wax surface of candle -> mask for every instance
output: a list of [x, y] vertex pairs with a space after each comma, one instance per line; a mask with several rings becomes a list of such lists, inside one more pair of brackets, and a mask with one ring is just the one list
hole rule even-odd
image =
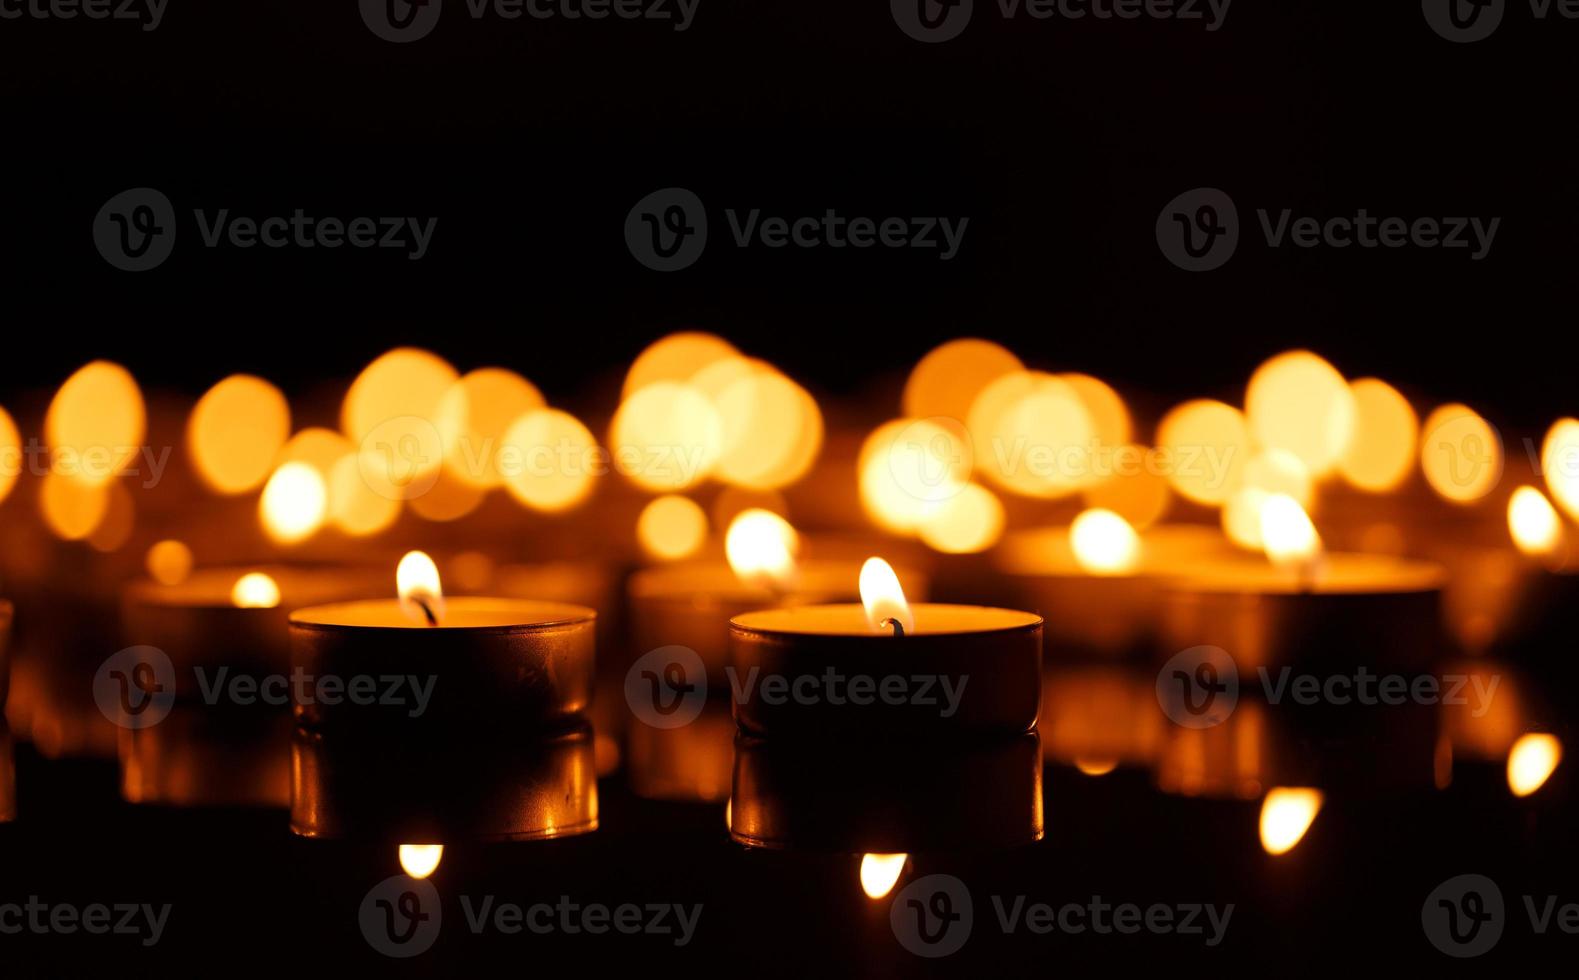
[[[784, 608], [748, 613], [735, 617], [734, 622], [743, 629], [765, 632], [838, 636], [869, 636], [903, 642], [904, 638], [874, 632], [867, 621], [865, 608], [858, 603]], [[916, 622], [913, 635], [954, 635], [1020, 629], [1038, 624], [1042, 618], [1032, 613], [991, 607], [922, 603], [912, 606]]]
[[313, 607], [302, 610], [292, 616], [292, 623], [303, 627], [438, 630], [497, 630], [545, 628], [590, 620], [595, 614], [588, 608], [559, 603], [475, 597], [453, 597], [447, 601], [444, 620], [436, 628], [408, 617], [398, 599], [368, 600]]

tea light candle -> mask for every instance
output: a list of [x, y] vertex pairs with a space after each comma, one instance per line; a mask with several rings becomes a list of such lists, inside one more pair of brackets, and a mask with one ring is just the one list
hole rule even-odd
[[1269, 561], [1244, 558], [1201, 563], [1193, 572], [1170, 580], [1164, 587], [1161, 655], [1165, 657], [1197, 645], [1220, 646], [1234, 658], [1243, 683], [1256, 681], [1255, 670], [1287, 666], [1319, 669], [1325, 673], [1352, 672], [1360, 668], [1424, 671], [1442, 650], [1440, 614], [1444, 570], [1435, 563], [1368, 554], [1326, 554], [1310, 521], [1294, 499], [1274, 494], [1262, 512], [1263, 538]]
[[[729, 531], [728, 562], [696, 562], [643, 569], [633, 574], [628, 584], [633, 650], [637, 655], [662, 646], [679, 645], [694, 650], [707, 668], [709, 685], [721, 690], [727, 682], [724, 671], [728, 663], [729, 620], [740, 613], [769, 608], [856, 600], [860, 562], [843, 560], [798, 560], [799, 538], [793, 528], [779, 516], [763, 510], [747, 510], [736, 518]], [[921, 577], [907, 571], [906, 578], [918, 595], [924, 594], [925, 584]]]
[[173, 585], [144, 579], [128, 585], [123, 594], [121, 613], [123, 643], [155, 646], [170, 656], [180, 675], [197, 666], [213, 669], [227, 667], [240, 672], [286, 672], [290, 666], [287, 618], [291, 609], [332, 600], [379, 594], [383, 578], [370, 570], [338, 566], [267, 566], [201, 568]]
[[318, 700], [296, 703], [297, 723], [310, 727], [357, 726], [387, 719], [403, 727], [445, 726], [460, 729], [565, 726], [582, 720], [591, 700], [595, 663], [595, 611], [584, 606], [536, 600], [483, 597], [444, 598], [436, 566], [423, 552], [412, 552], [403, 559], [397, 572], [398, 599], [362, 600], [300, 609], [289, 616], [293, 668], [311, 677], [399, 675], [432, 681], [432, 698], [421, 717], [412, 717], [409, 705], [328, 704]]
[[1136, 533], [1117, 513], [1097, 510], [1082, 513], [1070, 528], [1039, 528], [1010, 533], [991, 556], [1002, 580], [994, 584], [1006, 589], [1014, 604], [1044, 615], [1048, 656], [1057, 661], [1092, 659], [1106, 662], [1149, 653], [1155, 638], [1164, 585], [1171, 577], [1186, 574], [1201, 561], [1222, 559], [1232, 550], [1217, 528], [1189, 525], [1159, 527]]
[[880, 558], [867, 560], [860, 574], [861, 604], [800, 606], [744, 613], [730, 620], [730, 655], [736, 678], [734, 713], [741, 728], [761, 734], [785, 733], [822, 734], [857, 731], [1020, 733], [1035, 726], [1040, 702], [1042, 618], [1036, 614], [1002, 608], [924, 603], [910, 606], [892, 568]]

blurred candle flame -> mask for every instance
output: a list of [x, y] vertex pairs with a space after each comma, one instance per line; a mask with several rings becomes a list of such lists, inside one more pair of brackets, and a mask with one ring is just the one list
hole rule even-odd
[[157, 581], [165, 585], [176, 585], [184, 581], [190, 574], [195, 561], [192, 551], [183, 541], [168, 538], [151, 545], [146, 555], [145, 564], [150, 575]]
[[278, 606], [281, 600], [281, 592], [275, 580], [267, 574], [260, 572], [254, 572], [243, 575], [234, 585], [231, 594], [232, 604], [239, 608], [273, 608]]
[[1260, 516], [1262, 542], [1266, 555], [1275, 565], [1297, 569], [1308, 576], [1323, 553], [1321, 539], [1308, 515], [1298, 501], [1285, 494], [1271, 494], [1262, 502]]
[[655, 559], [670, 561], [687, 557], [695, 553], [706, 540], [708, 524], [706, 514], [698, 504], [686, 497], [678, 495], [664, 495], [651, 500], [642, 510], [637, 520], [637, 537], [644, 550]]
[[909, 855], [903, 853], [891, 854], [868, 853], [863, 855], [860, 870], [860, 879], [863, 890], [867, 897], [874, 900], [882, 899], [891, 892], [901, 876]]
[[1131, 525], [1120, 514], [1101, 508], [1093, 508], [1082, 512], [1072, 523], [1070, 529], [1070, 541], [1076, 562], [1087, 572], [1094, 575], [1117, 575], [1132, 571], [1139, 561], [1140, 545], [1138, 536]]
[[750, 508], [736, 516], [726, 533], [725, 548], [727, 559], [735, 574], [744, 582], [765, 584], [780, 590], [787, 590], [793, 583], [797, 568], [795, 557], [799, 544], [798, 536], [792, 526], [781, 516], [765, 509]]
[[400, 844], [399, 849], [399, 861], [403, 871], [411, 878], [422, 879], [429, 877], [437, 868], [442, 860], [444, 848], [442, 844]]
[[1521, 552], [1531, 556], [1551, 556], [1558, 550], [1562, 542], [1563, 533], [1560, 519], [1554, 507], [1540, 491], [1530, 486], [1521, 486], [1515, 490], [1509, 501], [1507, 515], [1511, 536]]
[[1119, 761], [1112, 758], [1076, 758], [1074, 763], [1078, 771], [1085, 775], [1095, 777], [1106, 775], [1116, 770]]
[[432, 558], [422, 551], [411, 551], [404, 556], [397, 567], [397, 589], [403, 611], [414, 620], [430, 625], [436, 625], [443, 620], [444, 603], [439, 572]]
[[1525, 797], [1533, 794], [1543, 786], [1561, 761], [1562, 753], [1562, 744], [1554, 735], [1543, 733], [1530, 733], [1522, 736], [1515, 742], [1509, 752], [1507, 764], [1507, 779], [1510, 790], [1516, 797]]
[[889, 563], [878, 557], [870, 557], [864, 563], [859, 575], [859, 590], [869, 625], [876, 632], [892, 632], [891, 620], [896, 621], [906, 635], [915, 631], [915, 620], [895, 571]]
[[1324, 795], [1318, 789], [1277, 787], [1270, 790], [1263, 801], [1260, 817], [1259, 829], [1262, 846], [1267, 853], [1274, 856], [1288, 853], [1302, 840], [1324, 803]]
[[260, 502], [260, 514], [264, 528], [272, 539], [283, 544], [294, 544], [305, 540], [317, 532], [326, 520], [328, 509], [328, 491], [324, 478], [316, 468], [305, 462], [286, 462], [277, 468], [266, 484]]

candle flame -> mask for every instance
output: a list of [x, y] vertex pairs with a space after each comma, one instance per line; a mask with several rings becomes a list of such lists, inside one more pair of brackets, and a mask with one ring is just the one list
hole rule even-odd
[[1117, 575], [1132, 571], [1139, 560], [1140, 544], [1138, 536], [1129, 522], [1115, 512], [1100, 507], [1083, 511], [1070, 526], [1070, 540], [1076, 561], [1087, 572], [1094, 575]]
[[416, 879], [425, 879], [437, 869], [442, 860], [444, 848], [442, 844], [401, 844], [399, 848], [399, 860], [403, 871], [410, 877]]
[[885, 633], [894, 631], [890, 620], [898, 623], [904, 634], [912, 633], [915, 628], [914, 617], [897, 576], [891, 565], [880, 557], [870, 557], [864, 563], [859, 575], [859, 590], [869, 624], [874, 631]]
[[736, 515], [726, 534], [725, 549], [728, 561], [737, 576], [744, 582], [767, 585], [775, 589], [786, 590], [793, 584], [797, 569], [795, 555], [799, 545], [798, 535], [790, 524], [778, 514], [759, 508], [750, 508]]
[[267, 481], [260, 502], [260, 512], [264, 528], [272, 539], [283, 544], [294, 544], [305, 540], [317, 532], [325, 522], [328, 510], [328, 495], [326, 481], [320, 472], [309, 463], [292, 461], [282, 464]]
[[1555, 553], [1561, 544], [1563, 534], [1561, 522], [1555, 509], [1543, 493], [1531, 486], [1521, 486], [1515, 490], [1508, 504], [1507, 518], [1511, 536], [1522, 553], [1532, 556], [1549, 556]]
[[231, 594], [232, 604], [239, 608], [273, 608], [279, 605], [281, 598], [281, 592], [275, 580], [267, 574], [259, 572], [253, 572], [244, 575], [237, 580], [233, 587]]
[[1260, 520], [1263, 548], [1268, 558], [1276, 565], [1285, 567], [1308, 568], [1321, 558], [1323, 549], [1320, 537], [1306, 512], [1297, 500], [1285, 494], [1271, 494], [1261, 503]]
[[403, 557], [397, 569], [397, 586], [402, 608], [412, 619], [431, 625], [436, 625], [443, 619], [444, 603], [439, 572], [431, 557], [421, 551], [411, 551]]
[[1078, 771], [1088, 776], [1097, 777], [1106, 775], [1116, 770], [1119, 760], [1112, 758], [1075, 758], [1074, 763]]
[[867, 897], [874, 900], [882, 899], [892, 891], [901, 876], [909, 855], [903, 853], [889, 854], [868, 853], [863, 855], [860, 870], [860, 879], [863, 890]]
[[1261, 811], [1259, 829], [1262, 846], [1267, 853], [1274, 856], [1289, 852], [1302, 840], [1325, 802], [1321, 791], [1311, 788], [1290, 788], [1278, 787], [1270, 790], [1265, 797]]
[[1514, 796], [1525, 797], [1534, 793], [1544, 785], [1561, 760], [1562, 752], [1561, 742], [1553, 735], [1542, 733], [1530, 733], [1522, 736], [1515, 742], [1509, 753], [1507, 765], [1507, 782]]

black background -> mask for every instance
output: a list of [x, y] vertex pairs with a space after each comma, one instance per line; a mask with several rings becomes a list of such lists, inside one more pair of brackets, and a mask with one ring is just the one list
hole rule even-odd
[[[404, 46], [374, 38], [351, 2], [171, 3], [158, 30], [84, 21], [0, 21], [5, 186], [0, 191], [0, 397], [53, 386], [91, 356], [119, 359], [146, 385], [196, 393], [231, 371], [258, 371], [294, 393], [342, 377], [398, 343], [425, 344], [465, 368], [496, 363], [518, 369], [562, 402], [617, 374], [648, 341], [681, 326], [717, 331], [825, 394], [858, 395], [897, 378], [935, 342], [969, 333], [998, 339], [1036, 366], [1085, 370], [1161, 400], [1237, 393], [1255, 363], [1287, 347], [1312, 346], [1349, 375], [1381, 374], [1432, 400], [1466, 400], [1500, 423], [1535, 432], [1574, 408], [1572, 64], [1579, 26], [1513, 3], [1492, 39], [1454, 46], [1429, 31], [1416, 3], [1236, 2], [1219, 32], [1175, 21], [1005, 21], [985, 2], [961, 39], [925, 46], [903, 35], [879, 0], [825, 4], [703, 1], [689, 32], [651, 23], [471, 20], [452, 0], [432, 37]], [[1288, 860], [1267, 860], [1254, 843], [1254, 809], [1161, 798], [1143, 784], [1048, 771], [1048, 842], [1028, 850], [944, 866], [984, 894], [1240, 903], [1238, 944], [1214, 960], [1187, 943], [1059, 938], [973, 943], [969, 956], [937, 967], [1030, 976], [1131, 964], [1276, 973], [1411, 961], [1447, 967], [1418, 931], [1419, 898], [1446, 876], [1472, 870], [1502, 878], [1506, 897], [1573, 885], [1568, 790], [1535, 808], [1517, 806], [1491, 777], [1442, 796], [1334, 804]], [[84, 961], [134, 975], [323, 974], [396, 968], [364, 947], [352, 914], [367, 886], [395, 869], [387, 851], [291, 840], [280, 815], [173, 813], [118, 805], [105, 769], [43, 762], [21, 749], [22, 823], [1, 829], [0, 891], [78, 901], [176, 901], [177, 925], [156, 951], [0, 936], [4, 975], [79, 975]], [[673, 956], [658, 942], [446, 938], [434, 958], [401, 970], [546, 975], [571, 971], [877, 975], [917, 969], [856, 892], [853, 860], [744, 852], [725, 841], [718, 808], [647, 804], [609, 784], [600, 834], [536, 847], [498, 846], [451, 854], [439, 878], [529, 902], [571, 891], [590, 900], [704, 901], [712, 911], [695, 948]], [[723, 207], [788, 214], [969, 215], [964, 249], [951, 263], [924, 254], [728, 248]], [[434, 248], [420, 263], [389, 252], [200, 249], [190, 213], [196, 207], [252, 214], [438, 215]], [[1265, 248], [1252, 223], [1259, 207], [1305, 215], [1483, 216], [1503, 219], [1488, 259], [1453, 251]], [[710, 208], [715, 236], [698, 265], [667, 276], [644, 269], [627, 253], [621, 225], [638, 198], [667, 185], [693, 189]], [[148, 274], [121, 273], [96, 254], [88, 227], [106, 198], [137, 185], [164, 190], [184, 221], [173, 258]], [[1159, 208], [1196, 186], [1220, 186], [1238, 202], [1246, 237], [1225, 269], [1191, 276], [1165, 261], [1152, 235]], [[1522, 938], [1495, 954], [1504, 964], [1533, 947], [1560, 956], [1572, 937]]]

